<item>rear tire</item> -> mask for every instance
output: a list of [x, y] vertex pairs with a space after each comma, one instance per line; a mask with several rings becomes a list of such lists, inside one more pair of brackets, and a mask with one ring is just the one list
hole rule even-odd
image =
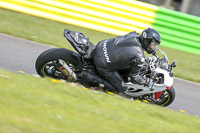
[[56, 72], [56, 66], [55, 68], [56, 61], [58, 61], [58, 59], [62, 59], [64, 61], [69, 65], [70, 65], [72, 69], [81, 64], [81, 56], [77, 53], [67, 49], [61, 48], [55, 48], [47, 50], [40, 54], [36, 61], [35, 66], [37, 72], [41, 77], [48, 76], [55, 78], [62, 78], [55, 75], [48, 73], [46, 66], [54, 68], [55, 67], [54, 69]]

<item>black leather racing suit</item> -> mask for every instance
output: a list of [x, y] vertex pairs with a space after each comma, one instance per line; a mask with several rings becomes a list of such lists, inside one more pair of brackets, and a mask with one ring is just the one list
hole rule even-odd
[[130, 72], [129, 77], [131, 78], [131, 82], [139, 84], [143, 84], [144, 80], [142, 76], [140, 76], [140, 71], [143, 66], [145, 59], [141, 44], [139, 41], [139, 34], [135, 32], [130, 33], [123, 36], [120, 36], [113, 38], [105, 40], [99, 42], [96, 47], [94, 53], [94, 61], [97, 71], [109, 82], [116, 88], [117, 92], [123, 93], [127, 90], [127, 86], [124, 81], [120, 76], [118, 72], [119, 70], [123, 70], [125, 69], [129, 71]]

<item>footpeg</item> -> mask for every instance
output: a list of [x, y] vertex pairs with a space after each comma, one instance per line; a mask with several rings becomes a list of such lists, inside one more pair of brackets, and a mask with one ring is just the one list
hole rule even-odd
[[66, 61], [64, 61], [60, 59], [59, 59], [57, 64], [57, 68], [66, 76], [70, 79], [73, 80], [77, 80], [77, 76], [76, 75], [73, 71], [65, 62]]

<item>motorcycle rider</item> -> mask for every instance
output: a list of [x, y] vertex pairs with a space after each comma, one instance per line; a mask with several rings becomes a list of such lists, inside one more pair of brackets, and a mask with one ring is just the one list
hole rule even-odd
[[147, 61], [146, 59], [143, 51], [145, 51], [149, 54], [153, 54], [155, 53], [158, 46], [160, 45], [161, 39], [159, 32], [154, 29], [150, 28], [147, 28], [140, 34], [136, 32], [131, 32], [125, 35], [101, 41], [98, 43], [94, 51], [93, 56], [94, 62], [97, 70], [101, 75], [105, 79], [116, 89], [116, 92], [124, 94], [127, 89], [128, 89], [126, 84], [124, 80], [120, 77], [119, 71], [124, 71], [129, 74], [129, 79], [132, 83], [149, 86], [150, 85], [152, 80], [148, 78], [141, 76], [140, 73], [141, 69], [146, 69], [147, 67]]

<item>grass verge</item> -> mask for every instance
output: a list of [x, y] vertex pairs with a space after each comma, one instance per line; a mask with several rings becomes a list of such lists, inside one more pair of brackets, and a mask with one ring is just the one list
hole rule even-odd
[[156, 106], [145, 103], [139, 103], [131, 101], [121, 97], [98, 92], [90, 90], [85, 90], [81, 87], [70, 83], [62, 83], [48, 78], [44, 79], [37, 78], [30, 75], [26, 75], [18, 74], [2, 70], [0, 70], [0, 95], [1, 93], [0, 102], [0, 133], [51, 133], [49, 132], [58, 133], [68, 133], [72, 132], [91, 133], [93, 132], [98, 133], [107, 132], [111, 133], [132, 132], [155, 133], [167, 133], [171, 132], [182, 133], [189, 133], [187, 132], [198, 133], [200, 130], [200, 119], [197, 117], [173, 111], [169, 109]]
[[[67, 28], [72, 30], [79, 31], [83, 32], [86, 36], [90, 38], [91, 41], [95, 44], [101, 40], [113, 37], [115, 37], [116, 36], [112, 35], [87, 29], [79, 27], [61, 23], [45, 19], [32, 16], [7, 10], [1, 9], [0, 10], [0, 32], [27, 39], [47, 44], [54, 45], [58, 47], [60, 47], [72, 49], [72, 47], [71, 46], [63, 36], [63, 31]], [[200, 55], [197, 55], [176, 50], [164, 47], [161, 46], [161, 49], [165, 51], [171, 61], [176, 60], [178, 61], [178, 67], [174, 69], [175, 76], [181, 78], [193, 81], [198, 82], [200, 83]]]

